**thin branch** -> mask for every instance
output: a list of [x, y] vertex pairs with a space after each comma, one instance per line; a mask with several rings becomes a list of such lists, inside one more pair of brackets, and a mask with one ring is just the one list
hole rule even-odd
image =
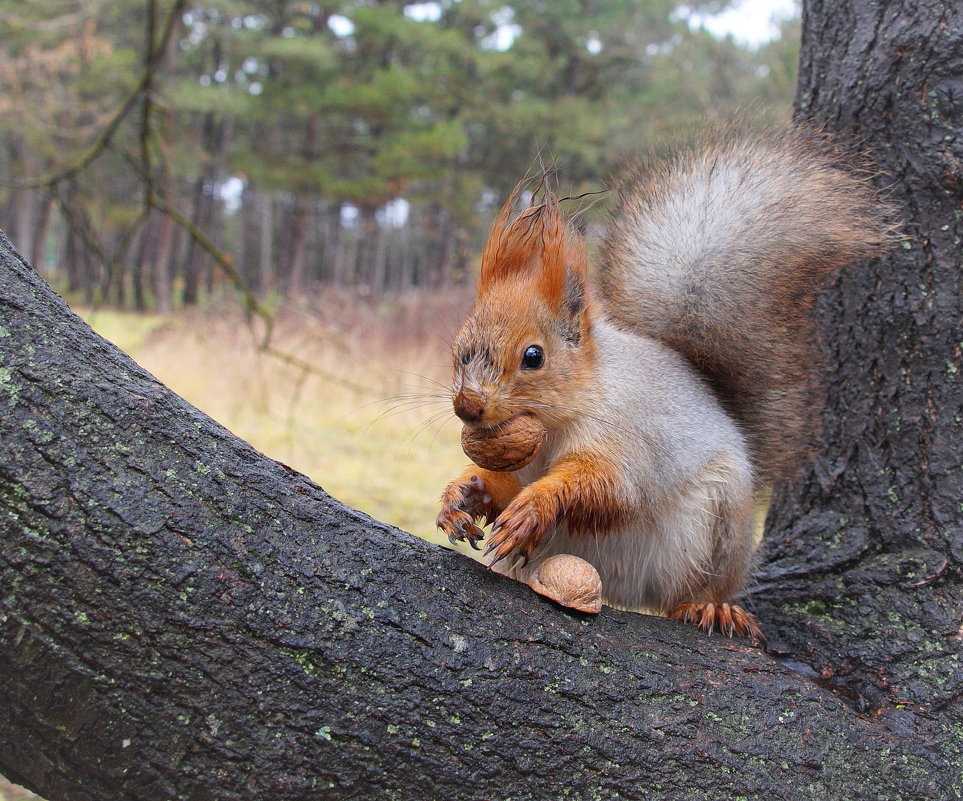
[[219, 248], [208, 235], [184, 214], [165, 199], [155, 194], [149, 198], [150, 206], [167, 215], [186, 231], [215, 261], [242, 294], [246, 310], [257, 315], [264, 323], [266, 328], [260, 348], [265, 349], [271, 340], [275, 322], [272, 314], [247, 286], [234, 264], [231, 256]]
[[[142, 75], [86, 153], [71, 165], [49, 175], [16, 183], [18, 189], [45, 189], [55, 197], [70, 227], [106, 268], [106, 286], [110, 284], [119, 262], [127, 252], [134, 236], [147, 219], [152, 208], [174, 220], [214, 261], [242, 295], [245, 309], [263, 321], [265, 327], [258, 350], [300, 370], [303, 375], [312, 374], [328, 382], [367, 396], [385, 399], [385, 394], [325, 371], [307, 361], [280, 349], [272, 344], [275, 327], [274, 315], [248, 287], [229, 254], [222, 250], [211, 238], [164, 196], [165, 181], [159, 187], [155, 171], [153, 118], [156, 106], [154, 96], [156, 72], [167, 48], [175, 26], [188, 0], [176, 0], [158, 29], [158, 0], [147, 0], [146, 43]], [[140, 100], [137, 153], [119, 152], [143, 183], [143, 208], [109, 258], [85, 220], [79, 218], [61, 196], [58, 187], [80, 175], [108, 150], [112, 150], [117, 132]], [[166, 173], [167, 163], [160, 147], [160, 166]]]
[[326, 381], [361, 394], [385, 400], [389, 399], [390, 395], [369, 388], [322, 370], [308, 361], [281, 350], [267, 343], [263, 343], [259, 350], [272, 356], [289, 365], [322, 378]]
[[161, 33], [155, 47], [149, 42], [145, 70], [111, 119], [85, 154], [72, 164], [48, 175], [16, 182], [12, 184], [15, 189], [35, 189], [49, 187], [75, 177], [87, 169], [108, 149], [120, 127], [152, 81], [152, 74], [157, 65], [158, 56], [165, 51], [176, 24], [186, 5], [187, 0], [175, 0], [161, 28]]
[[152, 93], [157, 62], [155, 46], [156, 0], [148, 0], [147, 26], [145, 40], [147, 45], [144, 58], [144, 80], [140, 95], [142, 100], [139, 136], [141, 171], [144, 181], [144, 205], [150, 208], [155, 191], [155, 182], [150, 149], [151, 129], [151, 121], [153, 109]]

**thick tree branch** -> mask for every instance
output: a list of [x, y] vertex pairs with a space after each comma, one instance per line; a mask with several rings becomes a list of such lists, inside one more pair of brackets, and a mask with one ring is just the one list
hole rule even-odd
[[15, 254], [4, 237], [0, 242], [0, 526], [0, 633], [0, 769], [52, 799], [363, 799], [612, 798], [858, 797], [866, 786], [876, 798], [945, 797], [961, 789], [950, 732], [893, 732], [888, 720], [862, 717], [842, 698], [745, 644], [707, 636], [669, 621], [605, 609], [598, 619], [568, 613], [458, 554], [423, 543], [340, 505], [307, 479], [258, 453], [179, 398], [90, 331]]
[[164, 388], [75, 317], [0, 236], [0, 770], [51, 799], [363, 799], [806, 798], [943, 799], [963, 796], [963, 667], [960, 663], [963, 547], [960, 513], [959, 277], [961, 13], [954, 4], [809, 0], [799, 110], [862, 135], [888, 173], [905, 187], [912, 239], [879, 272], [851, 273], [826, 305], [828, 341], [840, 380], [831, 383], [825, 452], [793, 491], [778, 497], [757, 609], [776, 648], [770, 654], [659, 619], [608, 610], [596, 619], [570, 614], [459, 555], [425, 544], [340, 505], [307, 479], [261, 455]]

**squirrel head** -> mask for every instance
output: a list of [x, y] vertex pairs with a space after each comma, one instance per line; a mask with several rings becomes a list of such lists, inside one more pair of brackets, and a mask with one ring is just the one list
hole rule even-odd
[[558, 198], [546, 190], [541, 203], [533, 203], [513, 218], [512, 213], [524, 184], [517, 186], [495, 220], [483, 255], [474, 308], [461, 328], [454, 345], [453, 401], [456, 414], [467, 424], [488, 428], [521, 413], [533, 414], [548, 427], [561, 424], [577, 412], [575, 401], [581, 386], [589, 381], [594, 364], [594, 346], [591, 335], [591, 306], [588, 281], [588, 256], [584, 242], [560, 211]]

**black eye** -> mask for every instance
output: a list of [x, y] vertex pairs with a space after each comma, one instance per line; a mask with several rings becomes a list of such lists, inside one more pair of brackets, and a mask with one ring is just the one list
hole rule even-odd
[[525, 350], [522, 359], [522, 368], [527, 369], [538, 369], [544, 364], [544, 353], [541, 347], [534, 345], [530, 345]]

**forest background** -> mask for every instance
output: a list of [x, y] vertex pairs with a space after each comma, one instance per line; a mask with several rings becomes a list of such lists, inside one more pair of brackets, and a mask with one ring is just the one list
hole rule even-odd
[[[853, 0], [839, 5], [810, 0], [805, 5], [796, 109], [836, 130], [855, 131], [880, 168], [876, 182], [893, 202], [900, 242], [866, 269], [847, 270], [818, 305], [829, 379], [822, 442], [812, 465], [774, 495], [752, 607], [766, 623], [766, 652], [654, 618], [613, 611], [589, 620], [566, 615], [458, 553], [427, 544], [338, 503], [303, 475], [260, 455], [151, 378], [68, 311], [1, 237], [0, 378], [8, 400], [0, 425], [4, 568], [2, 580], [3, 770], [52, 798], [252, 797], [433, 797], [467, 797], [480, 785], [493, 797], [635, 794], [641, 783], [669, 796], [823, 798], [875, 795], [889, 799], [961, 797], [963, 547], [959, 530], [961, 405], [960, 290], [963, 5], [934, 0]], [[103, 331], [110, 321], [154, 372], [189, 373], [210, 392], [202, 405], [258, 443], [207, 401], [283, 421], [284, 447], [332, 454], [310, 474], [333, 493], [350, 464], [363, 464], [362, 483], [383, 482], [393, 498], [423, 497], [430, 520], [441, 481], [414, 482], [458, 448], [442, 427], [434, 444], [386, 447], [371, 427], [347, 440], [323, 418], [346, 397], [355, 410], [395, 394], [382, 419], [396, 431], [410, 401], [430, 428], [452, 413], [444, 397], [446, 327], [469, 296], [472, 265], [446, 285], [372, 291], [370, 284], [320, 279], [315, 290], [250, 287], [228, 234], [196, 226], [174, 181], [173, 158], [192, 128], [173, 129], [164, 80], [193, 8], [184, 0], [145, 3], [143, 39], [115, 106], [48, 172], [12, 187], [52, 196], [50, 239], [74, 209], [59, 194], [80, 184], [94, 198], [103, 186], [80, 180], [100, 168], [100, 184], [126, 179], [129, 222], [108, 252], [102, 230], [69, 222], [109, 278], [137, 271], [148, 294], [149, 262], [177, 266], [180, 251], [161, 261], [155, 246], [180, 235], [215, 264], [195, 303], [186, 303], [183, 267], [169, 270], [173, 312], [128, 312], [96, 285], [83, 312]], [[508, 54], [526, 35], [514, 17], [491, 28], [509, 35], [488, 49]], [[590, 196], [579, 219], [593, 237], [607, 196]], [[384, 377], [420, 373], [409, 397]], [[356, 207], [337, 222], [340, 233], [357, 230]], [[273, 243], [291, 232], [271, 212]], [[357, 452], [369, 444], [392, 456], [377, 461]], [[19, 132], [34, 109], [26, 103], [10, 129]], [[497, 190], [484, 185], [479, 218]], [[583, 49], [594, 57], [605, 51], [600, 39]], [[142, 261], [133, 254], [154, 228]], [[304, 469], [303, 464], [261, 444], [271, 454]], [[228, 211], [229, 191], [212, 196]]]
[[591, 240], [606, 212], [606, 181], [626, 158], [733, 113], [763, 121], [789, 119], [795, 87], [799, 16], [784, 19], [775, 38], [754, 46], [732, 36], [713, 35], [701, 23], [727, 8], [726, 2], [608, 0], [389, 2], [122, 0], [0, 0], [0, 226], [29, 261], [99, 330], [180, 394], [262, 450], [311, 476], [339, 499], [419, 535], [432, 537], [437, 495], [463, 461], [445, 387], [449, 369], [447, 343], [470, 301], [473, 278], [490, 219], [520, 176], [552, 164], [562, 193], [583, 197], [578, 220]]

